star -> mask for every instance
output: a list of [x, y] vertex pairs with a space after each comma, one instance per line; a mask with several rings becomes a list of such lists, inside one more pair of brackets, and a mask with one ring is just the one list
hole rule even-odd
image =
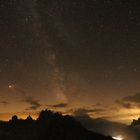
[[8, 87], [10, 88], [8, 89], [14, 89], [15, 87], [15, 85], [14, 84], [10, 84]]

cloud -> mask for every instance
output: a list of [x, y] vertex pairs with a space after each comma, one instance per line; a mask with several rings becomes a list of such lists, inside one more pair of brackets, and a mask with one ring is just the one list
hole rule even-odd
[[135, 95], [129, 96], [124, 97], [123, 100], [126, 101], [136, 103], [140, 103], [140, 93], [136, 93]]
[[1, 101], [0, 103], [4, 105], [6, 105], [10, 103], [6, 101], [5, 101]]
[[113, 135], [113, 134], [115, 135], [116, 133], [120, 134], [120, 132], [123, 133], [123, 129], [127, 126], [125, 125], [120, 123], [108, 121], [108, 120], [101, 118], [94, 119], [92, 118], [88, 115], [84, 116], [76, 116], [75, 119], [79, 121], [79, 123], [80, 121], [82, 125], [89, 130], [93, 131], [94, 132], [101, 133], [105, 135]]
[[140, 93], [136, 93], [136, 94], [128, 96], [125, 97], [119, 100], [116, 100], [116, 103], [121, 106], [128, 109], [131, 109], [140, 107]]
[[36, 110], [41, 107], [41, 103], [40, 105], [39, 100], [32, 99], [34, 98], [31, 96], [27, 96], [25, 100], [24, 101], [29, 104], [30, 104], [30, 107], [25, 110]]
[[130, 109], [134, 108], [134, 107], [131, 103], [127, 102], [125, 102], [122, 100], [116, 100], [115, 102], [119, 105], [125, 108]]
[[24, 109], [27, 110], [36, 110], [41, 107], [41, 103], [40, 105], [39, 100], [35, 100], [32, 96], [28, 96], [25, 90], [17, 86], [17, 85], [12, 84], [8, 86], [10, 87], [9, 88], [15, 91], [20, 94], [21, 98], [22, 96], [22, 101], [23, 101], [29, 104], [30, 106], [31, 107]]
[[60, 108], [64, 108], [68, 106], [68, 104], [64, 103], [59, 103], [61, 104], [49, 105], [48, 104], [49, 107]]
[[73, 111], [73, 115], [76, 116], [85, 116], [89, 114], [90, 113], [95, 113], [104, 111], [104, 109], [88, 109], [84, 108], [80, 108], [78, 109]]
[[133, 105], [130, 103], [123, 103], [122, 106], [129, 109], [133, 108]]

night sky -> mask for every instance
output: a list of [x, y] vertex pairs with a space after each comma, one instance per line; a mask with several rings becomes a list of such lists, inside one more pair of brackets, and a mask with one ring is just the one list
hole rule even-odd
[[47, 108], [63, 112], [65, 114], [83, 115], [87, 114], [94, 118], [101, 117], [110, 120], [126, 123], [140, 116], [140, 29], [140, 4], [139, 0], [0, 0], [0, 118], [5, 120], [14, 114], [18, 114], [24, 118], [27, 114], [36, 115], [39, 110]]

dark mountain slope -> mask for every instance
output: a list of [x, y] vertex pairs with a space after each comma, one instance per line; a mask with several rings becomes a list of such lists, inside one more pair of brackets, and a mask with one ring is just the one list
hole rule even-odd
[[29, 116], [26, 120], [18, 119], [17, 116], [13, 116], [11, 120], [8, 122], [1, 122], [0, 125], [0, 139], [3, 140], [114, 140], [110, 137], [106, 137], [102, 135], [86, 130], [79, 122], [75, 121], [73, 117], [69, 116], [62, 116], [61, 114], [52, 112], [47, 110], [41, 112], [37, 120], [34, 120]]

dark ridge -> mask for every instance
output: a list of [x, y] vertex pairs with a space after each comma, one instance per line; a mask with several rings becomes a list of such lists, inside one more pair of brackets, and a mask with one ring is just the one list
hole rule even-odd
[[132, 127], [140, 126], [140, 118], [139, 118], [136, 120], [134, 119], [131, 124]]
[[67, 115], [65, 116], [64, 116], [59, 113], [53, 112], [49, 110], [43, 110], [42, 112], [41, 110], [39, 117], [35, 120], [33, 120], [31, 116], [28, 116], [25, 120], [21, 119], [18, 119], [18, 117], [16, 115], [12, 117], [12, 119], [7, 122], [0, 122], [0, 140], [114, 140], [110, 137], [107, 137], [87, 130], [78, 122], [72, 117]]

